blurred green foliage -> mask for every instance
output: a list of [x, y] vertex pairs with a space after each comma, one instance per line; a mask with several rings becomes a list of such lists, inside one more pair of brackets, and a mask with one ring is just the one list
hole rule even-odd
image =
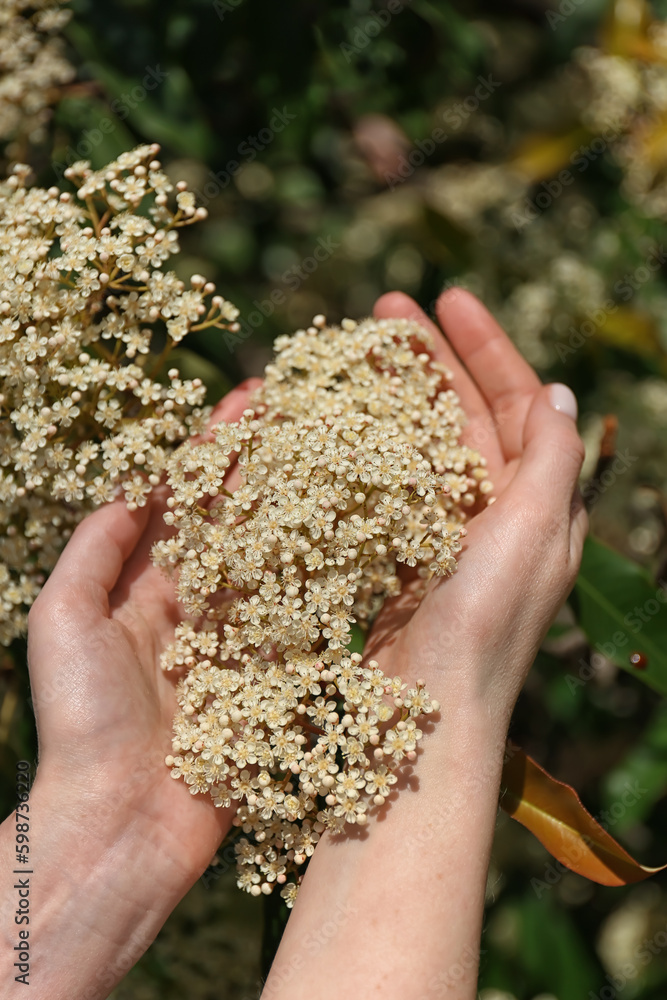
[[[660, 161], [649, 194], [632, 188], [630, 170], [611, 143], [580, 170], [572, 161], [597, 135], [585, 111], [598, 98], [578, 59], [581, 45], [604, 49], [632, 69], [647, 17], [667, 18], [667, 2], [588, 0], [576, 3], [409, 0], [400, 10], [379, 0], [295, 0], [278, 6], [249, 0], [73, 0], [74, 17], [65, 32], [78, 76], [56, 103], [49, 140], [39, 149], [21, 149], [45, 186], [60, 181], [66, 165], [84, 157], [98, 167], [139, 141], [159, 141], [168, 170], [198, 191], [210, 219], [185, 233], [177, 268], [183, 276], [201, 271], [240, 307], [245, 325], [233, 344], [211, 331], [192, 339], [177, 361], [188, 375], [197, 370], [216, 396], [245, 375], [262, 372], [273, 339], [323, 311], [332, 320], [369, 313], [378, 294], [401, 287], [430, 311], [443, 286], [461, 280], [484, 297], [544, 379], [566, 381], [578, 392], [592, 488], [594, 532], [622, 554], [605, 557], [595, 545], [570, 605], [548, 637], [516, 709], [511, 737], [562, 779], [575, 785], [590, 810], [647, 864], [667, 861], [667, 712], [627, 659], [634, 635], [624, 616], [651, 597], [667, 571], [667, 444], [664, 433], [667, 410], [667, 293], [662, 262], [644, 281], [639, 272], [664, 235], [664, 217], [649, 198], [659, 187]], [[483, 1000], [514, 998], [664, 997], [667, 984], [667, 877], [625, 890], [599, 888], [559, 869], [529, 833], [501, 817], [490, 875], [480, 980]], [[174, 914], [153, 948], [113, 995], [116, 1000], [222, 996], [235, 1000], [258, 996], [261, 908], [236, 892], [229, 872], [206, 890], [199, 884]], [[0, 661], [0, 766], [3, 777], [2, 807], [9, 812], [15, 760], [36, 755], [23, 648], [16, 648]], [[652, 78], [643, 74], [637, 107], [622, 129], [634, 134], [633, 162], [662, 131], [661, 109], [641, 99]], [[665, 609], [661, 606], [635, 648], [653, 655], [647, 674], [659, 691], [665, 688]], [[600, 443], [607, 413], [618, 415], [617, 454], [626, 456], [625, 466], [605, 481]], [[629, 645], [608, 650], [617, 629], [626, 629]], [[535, 218], [518, 226], [511, 216], [528, 205]], [[574, 176], [556, 196], [553, 185], [564, 169]], [[609, 298], [616, 308], [590, 319]]]

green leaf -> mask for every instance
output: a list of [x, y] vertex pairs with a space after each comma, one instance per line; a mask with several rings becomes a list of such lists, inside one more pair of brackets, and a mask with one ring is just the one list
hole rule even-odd
[[561, 638], [568, 633], [572, 631], [573, 627], [570, 623], [556, 622], [549, 628], [545, 641], [552, 641]]
[[[537, 988], [547, 989], [558, 998], [588, 997], [598, 984], [599, 975], [571, 915], [546, 894], [541, 900], [527, 895], [522, 904], [520, 912], [520, 932], [522, 964]], [[542, 930], [546, 925], [549, 929], [548, 935]]]
[[143, 77], [130, 77], [102, 60], [93, 35], [79, 21], [71, 21], [66, 35], [87, 63], [87, 69], [95, 79], [101, 83], [110, 99], [110, 107], [115, 119], [126, 121], [148, 141], [157, 141], [182, 154], [205, 160], [211, 153], [214, 138], [207, 125], [188, 73], [182, 66], [171, 64], [147, 66]]
[[621, 834], [634, 825], [647, 819], [654, 805], [667, 792], [667, 703], [660, 703], [654, 715], [639, 741], [604, 779], [603, 794], [603, 806], [605, 811], [612, 811], [615, 832]]
[[54, 147], [52, 157], [53, 169], [60, 180], [67, 166], [79, 159], [90, 160], [94, 170], [99, 168], [116, 158], [121, 152], [135, 145], [135, 138], [122, 122], [113, 114], [101, 99], [89, 98], [65, 98], [59, 104], [55, 113], [55, 120], [59, 128], [58, 141]]
[[430, 258], [450, 267], [453, 265], [460, 269], [464, 269], [472, 265], [472, 244], [470, 235], [459, 225], [428, 204], [424, 204], [423, 211], [423, 218], [425, 225], [423, 250]]
[[[660, 693], [667, 694], [667, 593], [654, 583], [642, 567], [593, 538], [587, 538], [581, 568], [575, 589], [579, 605], [579, 622], [592, 646], [619, 667], [626, 670]], [[645, 669], [637, 669], [630, 660], [635, 652], [645, 657]]]
[[[211, 154], [211, 138], [205, 124], [199, 116], [195, 98], [187, 75], [182, 67], [173, 66], [161, 71], [166, 79], [160, 84], [162, 104], [143, 85], [125, 77], [106, 66], [92, 63], [92, 68], [116, 102], [111, 105], [118, 107], [120, 116], [125, 117], [146, 138], [154, 139], [182, 153], [204, 160]], [[148, 72], [145, 78], [150, 86], [157, 86]]]
[[349, 653], [363, 653], [364, 648], [367, 636], [367, 632], [356, 623], [353, 623], [350, 628], [351, 640], [347, 648]]

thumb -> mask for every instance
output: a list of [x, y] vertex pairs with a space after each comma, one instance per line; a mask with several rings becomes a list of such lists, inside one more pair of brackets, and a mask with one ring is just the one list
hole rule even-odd
[[515, 480], [516, 486], [530, 490], [536, 498], [542, 498], [542, 503], [561, 508], [565, 504], [571, 503], [585, 455], [584, 445], [577, 431], [577, 403], [573, 391], [564, 385], [558, 383], [542, 387], [536, 396], [526, 418], [523, 436], [523, 452]]

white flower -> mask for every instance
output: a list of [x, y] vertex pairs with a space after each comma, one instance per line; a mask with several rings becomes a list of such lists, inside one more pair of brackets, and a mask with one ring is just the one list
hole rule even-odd
[[[3, 398], [0, 426], [1, 465], [14, 473], [0, 509], [0, 535], [5, 538], [0, 573], [8, 575], [0, 593], [0, 642], [8, 643], [25, 628], [26, 611], [76, 523], [97, 504], [112, 500], [122, 485], [130, 509], [142, 506], [163, 472], [171, 446], [191, 433], [201, 432], [210, 412], [203, 405], [206, 390], [199, 380], [182, 380], [173, 369], [166, 385], [151, 376], [156, 361], [150, 350], [153, 331], [163, 313], [178, 317], [181, 337], [204, 309], [208, 325], [228, 330], [233, 308], [220, 297], [209, 298], [213, 285], [187, 290], [174, 273], [146, 272], [135, 251], [143, 249], [148, 233], [161, 249], [160, 263], [179, 250], [172, 228], [197, 219], [162, 205], [160, 222], [130, 211], [140, 201], [149, 212], [157, 190], [167, 195], [173, 188], [155, 158], [159, 147], [147, 144], [125, 154], [97, 173], [83, 160], [64, 171], [78, 187], [78, 194], [27, 186], [28, 168], [20, 165], [0, 185], [0, 287], [4, 311], [0, 326], [0, 375]], [[18, 16], [19, 5], [11, 0], [0, 30], [2, 44], [14, 30], [24, 41], [30, 38], [31, 22]], [[20, 80], [32, 80], [34, 108], [39, 106], [39, 81], [19, 52], [15, 54]], [[42, 523], [37, 560], [21, 535], [27, 523]], [[37, 0], [33, 21], [47, 13]], [[218, 475], [206, 482], [208, 492], [221, 481]], [[4, 102], [0, 95], [0, 135], [3, 131]], [[99, 216], [84, 201], [94, 197]], [[150, 172], [152, 193], [145, 182]], [[6, 595], [21, 593], [16, 602]]]
[[[207, 762], [224, 759], [230, 774], [216, 779], [215, 798], [226, 795], [241, 802], [235, 824], [246, 832], [237, 849], [241, 886], [251, 893], [268, 893], [300, 870], [325, 827], [338, 833], [348, 824], [365, 824], [370, 807], [381, 805], [389, 795], [404, 759], [413, 760], [421, 735], [414, 718], [438, 711], [421, 684], [411, 688], [347, 649], [352, 623], [369, 623], [385, 597], [400, 591], [395, 559], [441, 575], [453, 571], [468, 506], [481, 498], [486, 475], [482, 458], [459, 443], [464, 417], [444, 371], [429, 359], [427, 334], [411, 322], [372, 321], [300, 332], [277, 342], [278, 353], [253, 404], [238, 423], [216, 427], [213, 443], [182, 445], [167, 462], [174, 502], [169, 515], [177, 534], [154, 547], [157, 564], [177, 568], [176, 593], [193, 619], [208, 613], [218, 644], [187, 624], [164, 658], [164, 667], [193, 664], [177, 691], [181, 710], [174, 723], [175, 745], [194, 749]], [[237, 454], [240, 481], [232, 497], [221, 492], [229, 454]], [[280, 891], [291, 905], [299, 882], [289, 880]], [[212, 485], [215, 501], [205, 508], [199, 503]], [[401, 391], [409, 385], [409, 420]], [[220, 589], [231, 597], [220, 605]], [[390, 381], [382, 372], [397, 372]]]

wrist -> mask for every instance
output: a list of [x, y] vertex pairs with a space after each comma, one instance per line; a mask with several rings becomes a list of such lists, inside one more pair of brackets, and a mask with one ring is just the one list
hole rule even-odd
[[429, 757], [434, 765], [449, 770], [456, 767], [456, 773], [463, 775], [481, 768], [494, 772], [502, 764], [514, 701], [501, 703], [488, 697], [485, 692], [456, 691], [448, 684], [448, 692], [439, 697], [440, 709], [439, 714], [421, 720], [423, 733], [416, 768], [429, 767]]
[[[453, 988], [459, 998], [475, 996], [479, 941], [487, 869], [498, 806], [498, 790], [505, 749], [506, 725], [477, 698], [443, 706], [440, 720], [425, 724], [416, 765], [400, 779], [397, 793], [377, 817], [370, 818], [363, 836], [323, 836], [314, 853], [263, 996], [268, 1000], [302, 1000], [316, 995], [323, 1000], [360, 992], [391, 997], [437, 994]], [[330, 968], [341, 969], [338, 982], [327, 987]], [[382, 954], [383, 964], [368, 966], [368, 954]], [[462, 980], [450, 972], [462, 968]]]
[[[142, 824], [126, 810], [118, 810], [99, 824], [93, 818], [100, 801], [76, 799], [69, 790], [54, 785], [38, 772], [29, 800], [29, 864], [21, 865], [16, 862], [14, 813], [0, 826], [0, 869], [6, 874], [2, 880], [2, 979], [14, 985], [7, 997], [21, 996], [13, 967], [14, 946], [28, 942], [30, 955], [39, 953], [40, 962], [31, 967], [28, 980], [35, 1000], [103, 1000], [152, 942], [174, 905], [188, 888], [188, 881], [169, 858], [165, 858], [141, 828]], [[22, 895], [28, 899], [27, 918], [19, 926], [14, 917], [18, 881], [28, 880]], [[90, 828], [100, 829], [105, 826], [105, 836], [99, 840]], [[19, 940], [20, 929], [29, 934]]]
[[[152, 793], [155, 788], [159, 797], [164, 783], [170, 792], [173, 784], [160, 755], [159, 772], [146, 765], [123, 779], [109, 777], [102, 788], [58, 783], [39, 766], [30, 798], [36, 834], [41, 836], [47, 862], [54, 870], [65, 864], [69, 881], [76, 886], [89, 882], [99, 897], [107, 894], [118, 901], [118, 908], [128, 910], [135, 906], [146, 908], [148, 902], [156, 915], [165, 918], [176, 903], [200, 875], [202, 866], [185, 851], [161, 814], [161, 805]], [[160, 892], [154, 897], [145, 887], [160, 885]]]

